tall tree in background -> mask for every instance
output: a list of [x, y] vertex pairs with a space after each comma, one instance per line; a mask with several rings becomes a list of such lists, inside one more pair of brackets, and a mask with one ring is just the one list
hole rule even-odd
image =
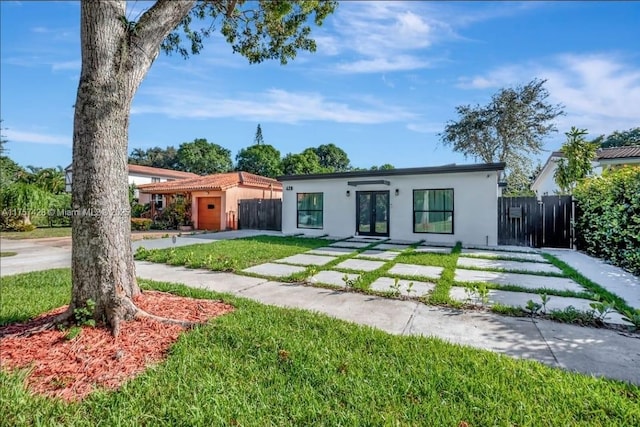
[[[55, 321], [71, 319], [75, 309], [86, 307], [89, 299], [95, 302], [94, 319], [110, 326], [114, 335], [118, 334], [121, 322], [126, 319], [149, 315], [134, 305], [133, 299], [140, 291], [136, 281], [131, 247], [128, 202], [127, 156], [128, 131], [131, 103], [137, 90], [160, 51], [177, 52], [186, 57], [190, 53], [199, 53], [203, 39], [211, 34], [213, 28], [219, 28], [234, 52], [244, 56], [253, 64], [268, 59], [278, 59], [283, 64], [294, 58], [298, 50], [314, 51], [316, 46], [310, 35], [309, 19], [319, 25], [335, 8], [335, 2], [305, 1], [275, 1], [247, 2], [240, 0], [197, 1], [193, 0], [157, 0], [134, 22], [127, 19], [125, 1], [81, 1], [81, 43], [82, 65], [75, 107], [73, 139], [73, 207], [85, 212], [99, 212], [99, 215], [75, 215], [72, 220], [72, 296], [68, 310]], [[190, 29], [194, 19], [215, 20], [200, 30]], [[186, 36], [190, 49], [181, 45]]]
[[145, 150], [137, 148], [132, 150], [128, 162], [131, 164], [161, 168], [179, 170], [177, 151], [173, 146], [169, 146], [164, 149], [157, 146]]
[[177, 151], [177, 157], [179, 170], [190, 172], [202, 175], [227, 172], [232, 169], [231, 151], [217, 144], [209, 143], [205, 138], [198, 138], [191, 142], [186, 142], [181, 144]]
[[460, 119], [448, 123], [440, 135], [442, 143], [446, 146], [451, 146], [453, 150], [486, 163], [505, 162], [507, 176], [511, 173], [530, 175], [532, 165], [531, 157], [541, 152], [544, 138], [557, 131], [553, 121], [559, 116], [564, 114], [561, 105], [549, 103], [549, 93], [544, 87], [545, 80], [535, 79], [525, 85], [502, 89], [492, 97], [491, 102], [484, 106], [473, 106], [467, 105], [455, 107]]
[[264, 140], [262, 132], [261, 126], [259, 123], [257, 126], [256, 133], [254, 139], [254, 145], [260, 145], [264, 144]]
[[609, 135], [603, 138], [601, 145], [602, 148], [606, 148], [628, 146], [640, 146], [640, 127], [636, 127], [625, 131], [616, 131]]
[[284, 175], [294, 175], [311, 174], [329, 172], [320, 165], [319, 157], [317, 155], [313, 150], [308, 149], [299, 154], [294, 154], [290, 153], [285, 156], [282, 161], [282, 167]]
[[236, 159], [237, 163], [236, 170], [240, 171], [244, 171], [268, 177], [273, 178], [282, 174], [282, 164], [280, 156], [280, 152], [271, 145], [267, 144], [256, 144], [243, 149], [237, 154]]
[[563, 194], [571, 194], [579, 181], [589, 175], [592, 171], [592, 163], [596, 157], [596, 152], [599, 146], [597, 142], [589, 142], [585, 138], [588, 132], [584, 129], [580, 129], [572, 127], [570, 131], [565, 133], [567, 140], [562, 146], [560, 150], [564, 155], [564, 158], [560, 158], [557, 163], [557, 167], [554, 174], [554, 178], [560, 189]]
[[320, 166], [330, 172], [340, 172], [349, 170], [350, 166], [350, 161], [346, 152], [332, 143], [328, 144], [324, 144], [314, 148], [307, 148], [312, 151], [318, 156]]

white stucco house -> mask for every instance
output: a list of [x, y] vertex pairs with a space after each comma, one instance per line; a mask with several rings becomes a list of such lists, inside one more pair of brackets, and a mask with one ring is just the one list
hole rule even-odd
[[282, 176], [278, 178], [283, 187], [282, 230], [285, 234], [303, 234], [313, 236], [368, 236], [410, 241], [425, 241], [429, 243], [454, 244], [458, 241], [471, 245], [497, 245], [498, 236], [497, 199], [499, 194], [498, 181], [500, 172], [504, 170], [505, 163], [462, 165], [319, 174]]

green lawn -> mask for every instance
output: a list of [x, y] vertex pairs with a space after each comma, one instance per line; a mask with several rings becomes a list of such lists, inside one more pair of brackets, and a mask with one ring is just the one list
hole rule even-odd
[[316, 238], [287, 237], [273, 236], [256, 236], [242, 239], [227, 240], [175, 248], [150, 250], [140, 249], [135, 254], [135, 259], [177, 265], [184, 265], [191, 268], [205, 268], [220, 271], [232, 271], [241, 270], [248, 267], [293, 255], [330, 244], [332, 241]]
[[13, 240], [32, 239], [44, 238], [59, 237], [67, 237], [71, 236], [71, 227], [43, 227], [41, 228], [37, 228], [31, 231], [21, 232], [1, 232], [0, 237]]
[[[619, 382], [594, 378], [550, 368], [536, 362], [516, 360], [489, 352], [448, 344], [437, 339], [395, 336], [309, 312], [265, 306], [245, 300], [173, 284], [142, 281], [143, 286], [198, 298], [221, 298], [237, 307], [236, 311], [184, 334], [172, 348], [166, 361], [150, 369], [115, 392], [98, 391], [82, 402], [70, 404], [31, 395], [23, 386], [24, 373], [0, 373], [0, 426], [29, 425], [150, 425], [241, 425], [245, 426], [288, 425], [431, 425], [456, 426], [463, 421], [472, 426], [505, 425], [531, 426], [550, 425], [640, 425], [640, 388]], [[1, 319], [24, 319], [59, 305], [69, 299], [70, 271], [62, 269], [0, 278], [3, 300], [0, 312]]]

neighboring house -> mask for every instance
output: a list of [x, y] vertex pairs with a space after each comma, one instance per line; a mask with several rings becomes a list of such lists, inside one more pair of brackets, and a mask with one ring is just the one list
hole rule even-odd
[[273, 179], [245, 172], [230, 172], [205, 176], [177, 181], [146, 184], [138, 186], [140, 194], [160, 194], [167, 198], [169, 204], [178, 197], [184, 197], [185, 200], [190, 201], [192, 222], [196, 229], [207, 230], [221, 230], [236, 228], [238, 201], [242, 199], [282, 199], [282, 187], [281, 183]]
[[627, 146], [623, 147], [616, 147], [599, 149], [597, 153], [597, 159], [600, 166], [604, 169], [612, 167], [619, 167], [625, 165], [640, 165], [640, 146]]
[[549, 195], [553, 195], [557, 193], [559, 189], [554, 177], [558, 161], [560, 158], [564, 158], [564, 154], [560, 151], [553, 151], [549, 157], [540, 172], [535, 179], [531, 186], [531, 190], [535, 193], [538, 198]]
[[[628, 146], [626, 147], [618, 147], [599, 149], [596, 153], [596, 160], [592, 163], [593, 167], [593, 174], [600, 175], [604, 169], [626, 165], [640, 164], [640, 146]], [[560, 158], [564, 158], [564, 154], [560, 151], [553, 151], [550, 156], [531, 186], [537, 197], [558, 194], [560, 190], [555, 180], [554, 175], [557, 168], [557, 163]]]
[[450, 244], [460, 241], [464, 244], [487, 245], [497, 245], [497, 214], [498, 180], [500, 172], [504, 170], [505, 163], [462, 165], [320, 174], [283, 176], [278, 178], [283, 187], [282, 230], [285, 234], [298, 233], [315, 236], [325, 235], [336, 236], [377, 236], [400, 240]]
[[[129, 185], [134, 184], [137, 186], [150, 183], [171, 181], [197, 177], [200, 176], [193, 173], [153, 167], [129, 164], [128, 167], [128, 181]], [[155, 206], [161, 208], [166, 205], [166, 201], [161, 194], [142, 194], [136, 189], [135, 196], [140, 204], [145, 204], [153, 202]], [[72, 179], [72, 164], [65, 169], [65, 175], [66, 191], [71, 193]]]

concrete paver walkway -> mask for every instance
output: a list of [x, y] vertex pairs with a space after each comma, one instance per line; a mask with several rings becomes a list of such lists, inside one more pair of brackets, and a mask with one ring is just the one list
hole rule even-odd
[[137, 276], [149, 279], [182, 283], [195, 287], [232, 294], [275, 306], [299, 308], [315, 311], [348, 321], [378, 328], [394, 334], [433, 336], [455, 343], [498, 352], [506, 355], [540, 361], [549, 365], [583, 373], [628, 381], [640, 385], [640, 339], [627, 337], [613, 330], [587, 328], [537, 319], [506, 317], [484, 312], [454, 310], [425, 305], [416, 301], [403, 301], [350, 292], [275, 282], [257, 278], [236, 276], [226, 273], [207, 272], [144, 262], [136, 262]]
[[[629, 381], [640, 385], [640, 340], [637, 335], [628, 336], [613, 330], [581, 327], [537, 319], [506, 317], [484, 312], [452, 310], [425, 305], [416, 301], [402, 301], [349, 292], [274, 282], [267, 279], [141, 262], [136, 262], [138, 277], [179, 283], [250, 298], [266, 304], [315, 310], [341, 319], [375, 327], [391, 333], [434, 336], [456, 343], [499, 352], [507, 355], [538, 360], [551, 365], [581, 372]], [[70, 266], [70, 252], [68, 248], [52, 247], [37, 241], [12, 241], [1, 239], [0, 246], [3, 251], [18, 251], [18, 256], [0, 258], [0, 274], [4, 276], [22, 272]], [[640, 285], [638, 278], [578, 252], [548, 250], [595, 282], [621, 296], [632, 306], [640, 307]], [[226, 238], [251, 235], [251, 233], [230, 232], [177, 238], [178, 242], [195, 240], [198, 244]], [[174, 246], [170, 238], [135, 242], [147, 248]], [[303, 271], [304, 267], [274, 264], [272, 266]], [[344, 273], [321, 272], [318, 274], [333, 273], [340, 287]], [[476, 271], [470, 272], [474, 274], [507, 274]], [[556, 281], [569, 280], [558, 278], [545, 278]], [[430, 270], [435, 267], [421, 266]], [[496, 250], [488, 247], [481, 249]]]
[[581, 292], [586, 290], [574, 281], [568, 278], [564, 278], [515, 273], [473, 270], [469, 270], [457, 268], [455, 272], [454, 280], [458, 282], [484, 282], [493, 283], [499, 285], [512, 285], [530, 289], [551, 289]]

